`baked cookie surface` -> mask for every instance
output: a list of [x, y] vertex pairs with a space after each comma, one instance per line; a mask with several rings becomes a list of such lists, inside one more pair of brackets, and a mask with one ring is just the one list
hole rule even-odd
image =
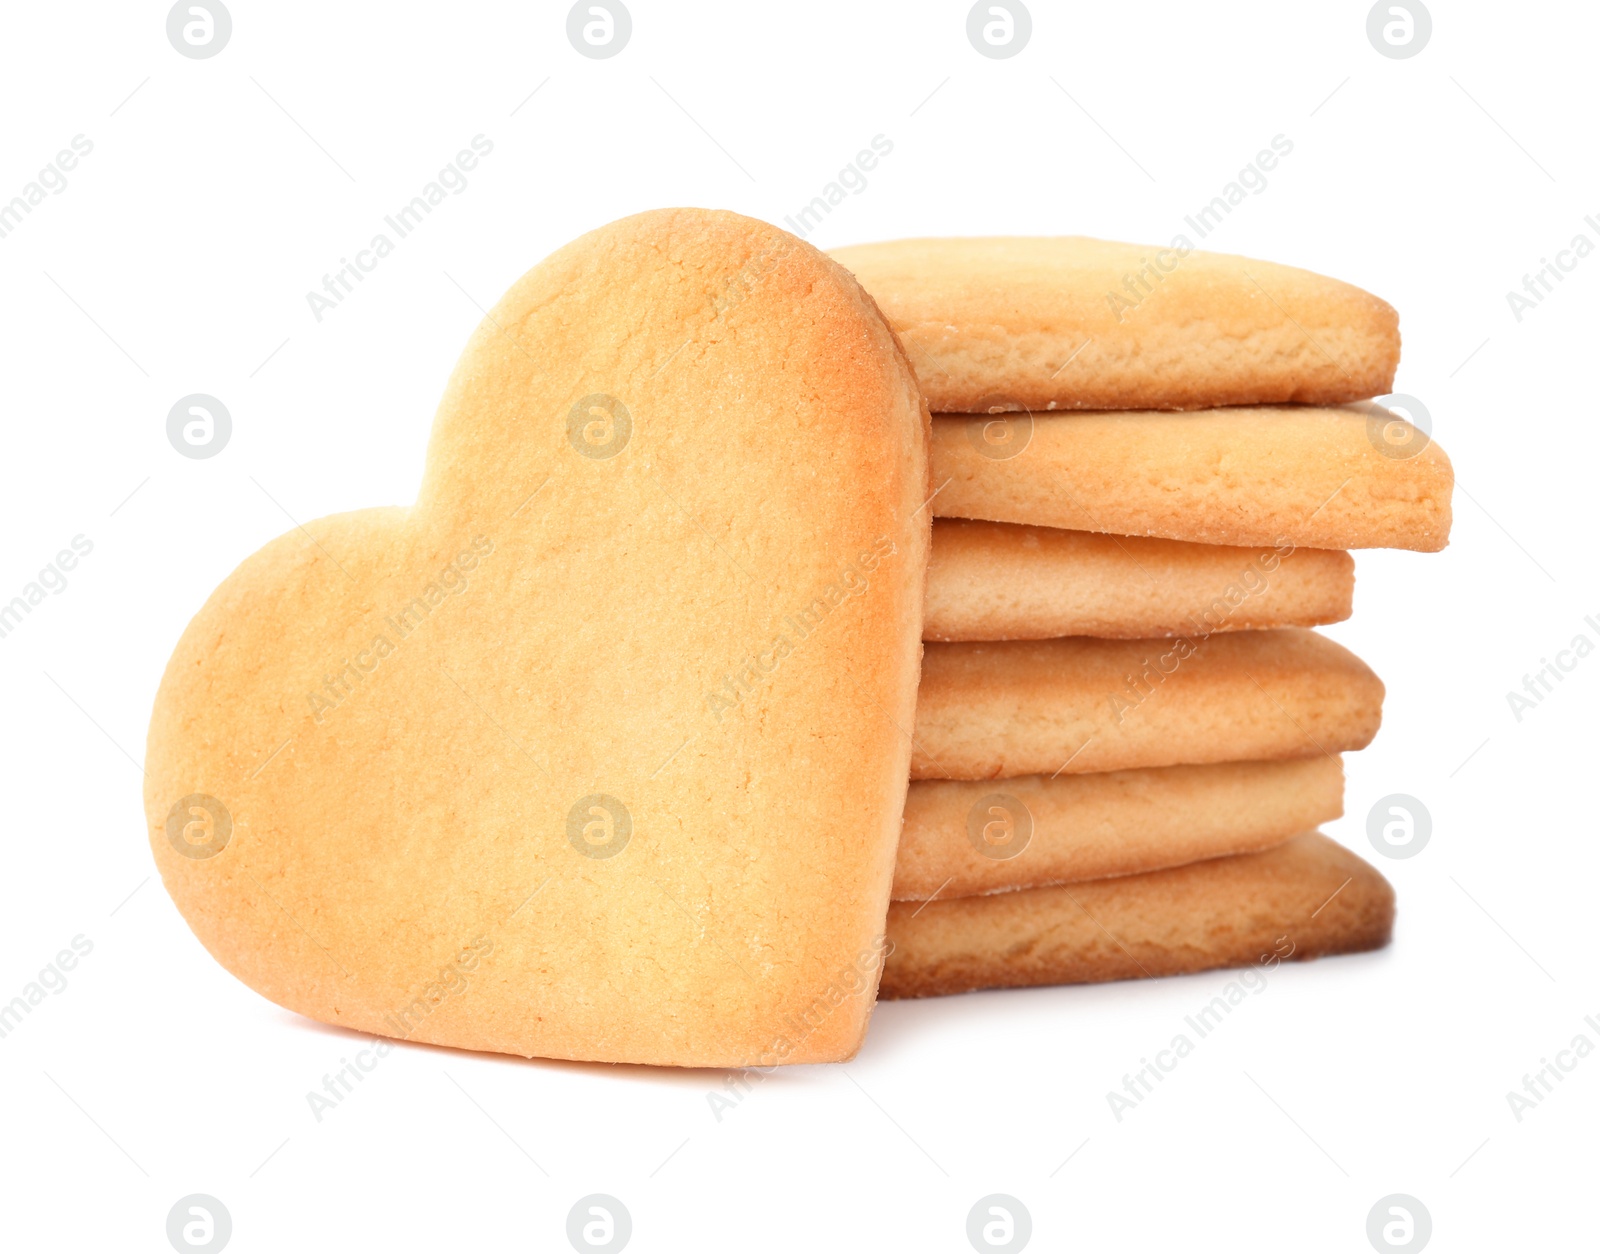
[[1143, 408], [1178, 409], [1279, 402], [1335, 404], [1389, 393], [1399, 356], [1398, 316], [1390, 305], [1355, 286], [1293, 267], [1206, 251], [1160, 248], [1079, 237], [902, 239], [840, 248], [830, 254], [853, 272], [878, 302], [905, 344], [931, 409], [937, 413]]
[[1354, 587], [1354, 563], [1348, 552], [1274, 545], [1249, 548], [961, 519], [935, 520], [924, 625], [926, 641], [998, 641], [1084, 635], [1113, 638], [1146, 638], [1200, 631], [1229, 631], [1290, 626], [1317, 626], [1349, 617]]
[[895, 900], [942, 900], [1142, 873], [1204, 859], [1260, 850], [1339, 817], [1343, 809], [1343, 768], [1338, 757], [1318, 756], [1263, 762], [1233, 762], [982, 781], [923, 780], [910, 785], [893, 886]]
[[440, 403], [417, 504], [319, 519], [270, 543], [223, 582], [185, 632], [163, 677], [149, 731], [146, 806], [152, 850], [170, 895], [214, 957], [263, 996], [315, 1019], [385, 1036], [529, 1056], [705, 1066], [836, 1060], [856, 1051], [872, 1004], [908, 768], [928, 543], [926, 413], [893, 334], [847, 272], [786, 232], [733, 214], [675, 209], [626, 219], [574, 241], [518, 280], [471, 337]]
[[1261, 852], [1208, 860], [1148, 874], [925, 904], [898, 902], [889, 908], [888, 935], [893, 948], [885, 967], [881, 996], [895, 998], [950, 994], [985, 988], [1084, 983], [1190, 973], [1222, 967], [1257, 967], [1265, 974], [1281, 962], [1375, 949], [1389, 943], [1394, 917], [1394, 891], [1381, 874], [1362, 859], [1320, 833], [1308, 833]]
[[1224, 545], [1284, 545], [1323, 549], [1396, 548], [1434, 552], [1446, 546], [1452, 521], [1453, 466], [1439, 444], [1378, 405], [1325, 408], [1258, 406], [1178, 414], [1148, 411], [1009, 416], [943, 416], [933, 419], [933, 510], [941, 515]]
[[1307, 629], [1288, 628], [1153, 640], [1110, 640], [1076, 637], [1055, 640], [926, 645], [916, 716], [912, 779], [990, 780], [1024, 775], [1082, 773], [1148, 767], [1330, 755], [1367, 746], [1380, 726], [1384, 686], [1371, 669], [1344, 647]]

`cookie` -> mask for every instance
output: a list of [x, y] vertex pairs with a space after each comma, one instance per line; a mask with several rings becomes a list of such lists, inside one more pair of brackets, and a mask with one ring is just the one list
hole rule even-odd
[[1351, 285], [1293, 267], [1189, 248], [1165, 249], [1077, 237], [909, 239], [839, 248], [831, 252], [873, 294], [905, 345], [933, 412], [1149, 408], [1182, 410], [1224, 405], [1289, 402], [1330, 405], [1389, 393], [1400, 352], [1397, 312], [1387, 303]]
[[229, 971], [276, 1003], [333, 1025], [415, 1041], [528, 1056], [715, 1067], [845, 1059], [858, 1048], [872, 1003], [908, 771], [928, 542], [925, 408], [892, 333], [849, 274], [808, 245], [769, 225], [727, 213], [676, 209], [642, 214], [581, 237], [519, 279], [472, 335], [439, 406], [417, 503], [309, 521], [249, 558], [218, 588], [180, 639], [157, 694], [148, 740], [146, 804], [151, 847], [167, 889], [197, 936]]
[[1347, 552], [1272, 545], [1248, 548], [959, 519], [938, 519], [934, 524], [923, 635], [929, 641], [997, 641], [1081, 635], [1130, 638], [1333, 623], [1350, 616], [1355, 564]]
[[1418, 430], [1381, 407], [1298, 408], [1264, 406], [1177, 414], [1148, 411], [988, 418], [948, 416], [933, 420], [933, 510], [940, 515], [1224, 545], [1281, 545], [1329, 549], [1385, 547], [1436, 552], [1448, 543], [1453, 469], [1442, 448]]
[[1363, 860], [1320, 833], [1306, 833], [1265, 851], [1203, 861], [1142, 875], [929, 903], [895, 902], [889, 909], [887, 932], [890, 947], [879, 996], [895, 998], [950, 994], [984, 988], [1084, 983], [1189, 973], [1223, 967], [1252, 967], [1238, 995], [1228, 990], [1201, 1013], [1202, 1025], [1226, 1016], [1245, 992], [1258, 991], [1279, 962], [1376, 949], [1389, 943], [1394, 915], [1394, 894], [1384, 877]]
[[1198, 860], [1263, 849], [1342, 815], [1343, 771], [1339, 758], [1320, 755], [1296, 759], [1150, 768], [1050, 777], [1036, 775], [995, 781], [924, 780], [911, 784], [891, 894], [896, 900], [945, 899], [1142, 873]]
[[1384, 687], [1374, 673], [1347, 649], [1306, 629], [1288, 628], [1157, 640], [1104, 640], [1085, 637], [997, 643], [927, 644], [913, 736], [912, 778], [982, 780], [1040, 774], [1049, 776], [1159, 766], [1329, 755], [1366, 746], [1379, 728]]

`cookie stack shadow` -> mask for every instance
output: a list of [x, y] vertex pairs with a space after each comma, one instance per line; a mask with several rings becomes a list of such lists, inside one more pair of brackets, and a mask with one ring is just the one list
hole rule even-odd
[[1392, 889], [1373, 867], [1315, 829], [1343, 813], [1342, 753], [1367, 747], [1379, 728], [1384, 685], [1360, 659], [1312, 629], [1350, 616], [1356, 548], [1443, 549], [1449, 533], [1452, 468], [1410, 398], [1388, 398], [1400, 350], [1395, 310], [1358, 288], [1302, 270], [1180, 248], [1148, 249], [1081, 239], [907, 240], [837, 250], [902, 338], [934, 416], [929, 509], [935, 516], [910, 787], [886, 930], [885, 998], [1154, 976], [1367, 950], [1387, 944], [1395, 911]]

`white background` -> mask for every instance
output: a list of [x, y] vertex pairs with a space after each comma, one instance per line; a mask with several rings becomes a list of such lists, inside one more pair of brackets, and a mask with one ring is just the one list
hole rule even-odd
[[[632, 4], [633, 40], [614, 60], [586, 60], [566, 41], [566, 4], [341, 5], [232, 0], [232, 42], [213, 60], [185, 60], [166, 41], [164, 4], [6, 4], [0, 42], [0, 200], [11, 198], [78, 133], [94, 150], [0, 245], [0, 600], [8, 600], [80, 532], [94, 551], [0, 647], [6, 793], [0, 1002], [16, 994], [80, 932], [94, 951], [0, 1046], [0, 1226], [7, 1249], [166, 1251], [166, 1212], [185, 1193], [214, 1194], [233, 1214], [232, 1250], [564, 1249], [567, 1210], [588, 1192], [618, 1196], [633, 1215], [632, 1250], [965, 1250], [967, 1210], [989, 1192], [1022, 1199], [1039, 1249], [1367, 1250], [1367, 1211], [1386, 1193], [1412, 1194], [1433, 1214], [1433, 1249], [1567, 1248], [1592, 1242], [1600, 1057], [1588, 1058], [1518, 1123], [1505, 1097], [1600, 1014], [1595, 938], [1594, 705], [1600, 658], [1589, 658], [1519, 724], [1504, 695], [1600, 614], [1593, 555], [1596, 418], [1592, 373], [1600, 257], [1589, 258], [1519, 324], [1505, 297], [1600, 211], [1591, 65], [1600, 13], [1591, 6], [1434, 4], [1432, 42], [1413, 60], [1386, 60], [1366, 40], [1366, 3], [1034, 4], [1032, 42], [1013, 60], [980, 58], [965, 38], [966, 3]], [[1459, 474], [1453, 542], [1445, 554], [1361, 553], [1354, 620], [1332, 629], [1389, 683], [1383, 731], [1369, 751], [1349, 757], [1348, 815], [1329, 832], [1378, 863], [1399, 891], [1398, 931], [1388, 952], [1283, 968], [1120, 1124], [1106, 1100], [1230, 975], [883, 1004], [854, 1063], [779, 1071], [718, 1123], [706, 1100], [721, 1074], [520, 1061], [405, 1045], [318, 1124], [304, 1096], [367, 1041], [279, 1010], [224, 973], [194, 940], [154, 876], [140, 800], [145, 727], [161, 669], [188, 618], [238, 561], [297, 520], [413, 497], [435, 401], [483, 306], [558, 244], [623, 214], [666, 204], [721, 206], [781, 222], [880, 133], [894, 151], [812, 237], [822, 246], [916, 234], [1082, 233], [1162, 244], [1278, 133], [1294, 151], [1204, 245], [1300, 265], [1366, 286], [1400, 309], [1405, 348], [1396, 389], [1422, 398]], [[304, 297], [479, 132], [495, 150], [441, 208], [320, 325]], [[232, 442], [214, 460], [185, 460], [166, 441], [168, 407], [192, 392], [214, 393], [233, 413]], [[1433, 814], [1432, 842], [1414, 859], [1385, 860], [1366, 841], [1368, 808], [1395, 791], [1417, 796]]]

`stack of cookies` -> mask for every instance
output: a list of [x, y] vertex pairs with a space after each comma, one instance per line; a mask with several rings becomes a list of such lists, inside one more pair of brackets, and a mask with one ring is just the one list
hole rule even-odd
[[842, 251], [837, 262], [774, 226], [728, 213], [689, 209], [643, 212], [572, 241], [515, 282], [474, 332], [440, 401], [418, 499], [310, 520], [249, 556], [203, 605], [177, 644], [155, 699], [145, 757], [146, 836], [172, 901], [218, 962], [277, 1005], [347, 1029], [458, 1048], [614, 1062], [729, 1068], [840, 1061], [859, 1050], [876, 997], [1157, 974], [1377, 947], [1389, 936], [1393, 897], [1381, 876], [1313, 829], [1341, 812], [1341, 755], [1375, 735], [1384, 690], [1362, 662], [1311, 630], [1350, 613], [1353, 547], [1442, 548], [1449, 527], [1450, 466], [1422, 432], [1366, 400], [1390, 388], [1399, 350], [1394, 310], [1359, 290], [1303, 272], [1175, 248], [1149, 251], [1079, 240], [908, 242]]
[[1366, 747], [1378, 730], [1384, 686], [1355, 655], [1309, 629], [1350, 615], [1354, 548], [1442, 549], [1450, 527], [1451, 464], [1426, 432], [1370, 398], [1389, 394], [1400, 350], [1396, 311], [1358, 288], [1297, 269], [1223, 255], [1064, 239], [908, 240], [835, 251], [875, 299], [905, 346], [934, 417], [931, 450], [933, 532], [910, 790], [893, 886], [882, 996], [920, 996], [1000, 986], [1100, 981], [1366, 950], [1387, 943], [1394, 913], [1392, 889], [1370, 865], [1313, 829], [1343, 813], [1341, 753]]

